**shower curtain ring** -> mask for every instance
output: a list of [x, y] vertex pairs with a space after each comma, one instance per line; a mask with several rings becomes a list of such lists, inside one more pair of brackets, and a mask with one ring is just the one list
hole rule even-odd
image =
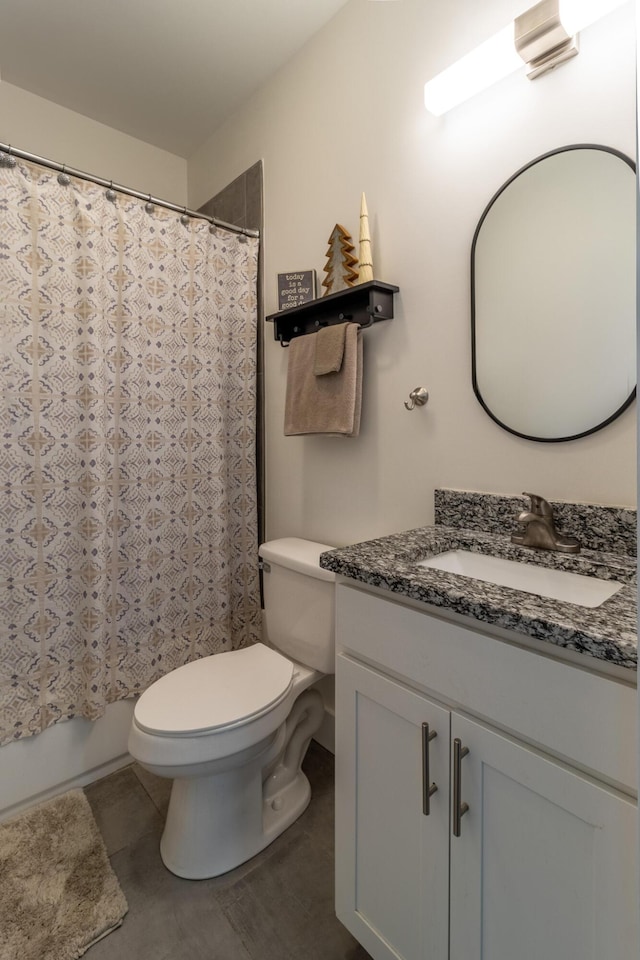
[[111, 179], [110, 185], [105, 194], [106, 198], [109, 202], [115, 202], [117, 198], [117, 194], [113, 187], [113, 182]]
[[57, 178], [58, 183], [62, 186], [68, 186], [71, 182], [70, 178], [66, 173], [66, 164], [62, 164], [62, 169]]
[[148, 199], [148, 200], [145, 205], [145, 210], [148, 214], [152, 213], [154, 209], [154, 205], [151, 199], [151, 195], [149, 192]]
[[12, 155], [12, 146], [8, 145], [7, 153], [2, 157], [2, 165], [11, 168], [15, 167], [17, 163], [16, 157]]
[[181, 224], [185, 226], [189, 224], [190, 219], [188, 215], [187, 214], [187, 210], [186, 205], [183, 209], [184, 211], [180, 218], [180, 220]]

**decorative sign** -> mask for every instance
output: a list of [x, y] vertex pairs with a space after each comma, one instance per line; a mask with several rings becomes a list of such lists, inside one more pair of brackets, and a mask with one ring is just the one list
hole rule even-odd
[[315, 298], [315, 270], [278, 274], [278, 298], [279, 310], [284, 310], [298, 306]]

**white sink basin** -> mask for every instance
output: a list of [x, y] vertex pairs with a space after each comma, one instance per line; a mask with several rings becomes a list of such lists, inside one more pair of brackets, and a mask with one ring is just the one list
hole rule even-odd
[[536, 595], [592, 608], [597, 607], [620, 590], [624, 584], [615, 581], [605, 580], [564, 571], [462, 550], [452, 550], [419, 562], [417, 566], [429, 568], [473, 578], [485, 582], [508, 587]]

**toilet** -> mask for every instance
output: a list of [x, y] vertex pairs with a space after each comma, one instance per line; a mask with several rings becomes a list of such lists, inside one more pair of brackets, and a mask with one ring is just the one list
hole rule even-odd
[[163, 862], [171, 872], [186, 879], [203, 879], [221, 875], [256, 855], [297, 819], [309, 804], [311, 790], [301, 765], [311, 738], [323, 722], [324, 710], [321, 694], [310, 686], [322, 676], [334, 672], [334, 574], [319, 567], [319, 555], [332, 547], [294, 537], [265, 542], [259, 549], [264, 575], [264, 607], [265, 643], [213, 655], [189, 663], [165, 675], [146, 690], [136, 703], [128, 744], [130, 755], [151, 773], [174, 780], [160, 850]]

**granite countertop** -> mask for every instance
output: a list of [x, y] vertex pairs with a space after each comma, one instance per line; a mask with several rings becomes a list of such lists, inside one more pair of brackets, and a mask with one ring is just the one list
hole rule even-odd
[[[629, 555], [586, 549], [573, 555], [514, 546], [507, 535], [437, 524], [325, 552], [320, 556], [320, 566], [350, 579], [474, 619], [480, 623], [513, 631], [634, 671], [637, 667], [636, 597], [636, 560]], [[589, 608], [483, 582], [475, 579], [416, 566], [418, 561], [451, 549], [462, 549], [620, 582], [624, 587], [598, 607]]]

